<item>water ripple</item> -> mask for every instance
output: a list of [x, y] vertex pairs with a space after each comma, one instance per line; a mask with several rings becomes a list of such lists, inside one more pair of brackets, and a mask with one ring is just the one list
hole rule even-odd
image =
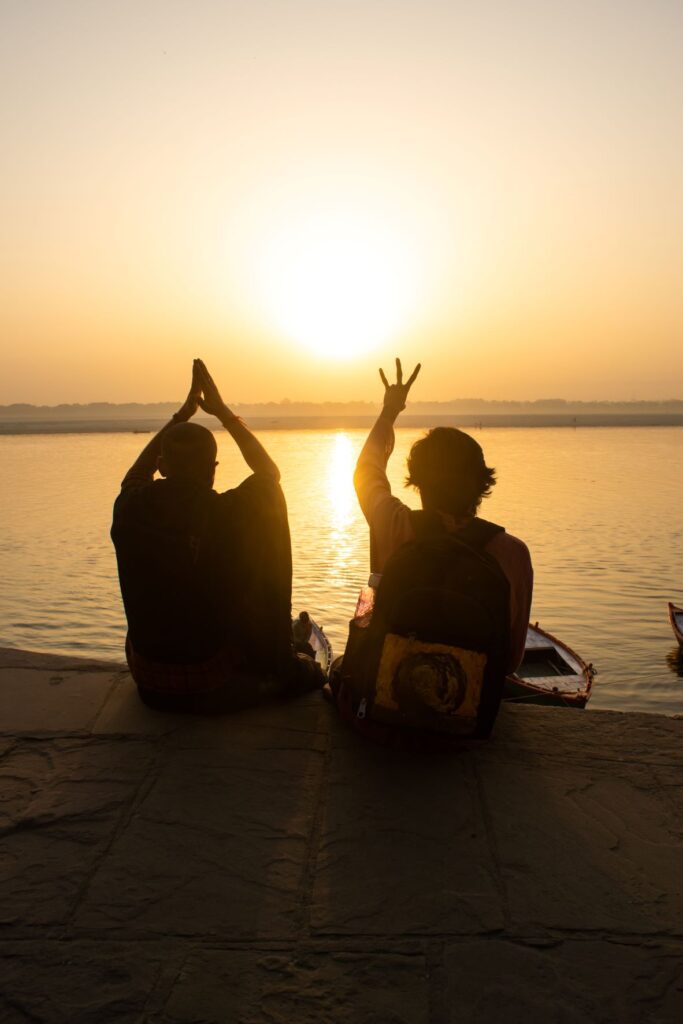
[[[666, 601], [683, 599], [683, 555], [678, 472], [682, 428], [488, 429], [476, 432], [490, 463], [497, 467], [499, 483], [482, 512], [528, 542], [535, 565], [534, 617], [599, 667], [592, 706], [683, 713], [683, 667], [667, 621]], [[139, 452], [140, 438], [132, 434], [0, 437], [0, 472], [13, 501], [4, 503], [1, 522], [0, 643], [61, 652], [79, 651], [121, 659], [125, 628], [109, 531], [112, 501], [125, 470]], [[365, 436], [361, 431], [273, 431], [262, 436], [281, 469], [290, 515], [295, 571], [293, 602], [295, 609], [306, 608], [326, 627], [335, 650], [341, 652], [359, 589], [367, 580], [369, 546], [366, 526], [353, 494], [351, 471]], [[389, 470], [395, 492], [416, 507], [415, 495], [403, 489], [405, 455], [422, 431], [400, 430]], [[245, 476], [243, 463], [226, 435], [219, 435], [219, 489], [234, 485]]]

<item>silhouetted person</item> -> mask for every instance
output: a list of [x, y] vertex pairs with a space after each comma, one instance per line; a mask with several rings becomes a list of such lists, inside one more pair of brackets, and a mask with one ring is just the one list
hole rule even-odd
[[[258, 440], [226, 406], [203, 362], [194, 360], [191, 390], [182, 408], [150, 442], [124, 478], [114, 509], [112, 533], [128, 627], [125, 655], [144, 703], [157, 708], [216, 713], [255, 703], [264, 692], [296, 692], [322, 683], [319, 668], [310, 660], [294, 654], [291, 635], [291, 551], [286, 506], [279, 484], [279, 470]], [[213, 489], [217, 449], [212, 431], [189, 421], [199, 407], [217, 417], [236, 442], [252, 474], [237, 487], [220, 494]], [[153, 479], [158, 468], [162, 479]]]
[[[458, 725], [453, 717], [465, 698], [466, 689], [479, 686], [484, 695], [478, 733], [485, 734], [495, 716], [505, 674], [514, 671], [523, 659], [533, 586], [533, 573], [527, 545], [498, 526], [477, 518], [478, 507], [495, 483], [495, 472], [486, 465], [482, 449], [472, 437], [456, 428], [436, 427], [413, 445], [408, 460], [408, 483], [419, 490], [423, 512], [415, 512], [393, 495], [385, 470], [394, 446], [394, 423], [406, 404], [407, 395], [420, 369], [419, 365], [403, 385], [401, 365], [397, 358], [397, 382], [390, 385], [381, 369], [380, 374], [385, 390], [383, 409], [359, 456], [354, 478], [358, 500], [370, 528], [371, 584], [377, 588], [374, 611], [361, 623], [369, 628], [351, 630], [343, 665], [347, 675], [346, 695], [356, 711], [366, 691], [370, 694], [361, 708], [361, 717], [371, 713], [373, 701], [378, 716], [390, 721], [392, 704], [400, 705], [409, 673], [398, 666], [398, 654], [387, 654], [394, 635], [488, 653], [484, 684], [465, 680], [455, 662], [444, 676], [445, 655], [434, 648], [429, 665], [427, 655], [412, 677], [428, 692], [430, 672], [436, 673], [431, 705], [423, 717], [438, 728]], [[473, 662], [463, 655], [460, 660], [465, 667]]]

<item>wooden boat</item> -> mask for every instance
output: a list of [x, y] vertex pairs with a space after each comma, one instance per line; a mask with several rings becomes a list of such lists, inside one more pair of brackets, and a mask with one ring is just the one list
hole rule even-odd
[[523, 663], [515, 673], [506, 678], [503, 700], [575, 708], [584, 708], [590, 696], [595, 671], [592, 664], [587, 664], [565, 644], [538, 627], [537, 623], [528, 627]]
[[669, 618], [675, 636], [682, 650], [683, 650], [683, 608], [674, 605], [673, 603], [669, 602], [668, 605]]
[[[310, 619], [311, 632], [308, 638], [308, 642], [313, 649], [316, 661], [319, 663], [326, 676], [328, 674], [333, 658], [333, 654], [331, 645], [322, 627]], [[300, 620], [293, 620], [292, 626], [295, 631]]]

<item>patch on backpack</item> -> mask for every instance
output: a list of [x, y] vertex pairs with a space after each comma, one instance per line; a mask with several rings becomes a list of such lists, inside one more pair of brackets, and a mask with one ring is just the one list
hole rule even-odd
[[407, 720], [413, 725], [458, 732], [471, 730], [476, 720], [480, 701], [487, 658], [486, 654], [443, 644], [427, 643], [411, 638], [389, 633], [385, 638], [378, 672], [374, 709], [377, 716], [389, 721]]

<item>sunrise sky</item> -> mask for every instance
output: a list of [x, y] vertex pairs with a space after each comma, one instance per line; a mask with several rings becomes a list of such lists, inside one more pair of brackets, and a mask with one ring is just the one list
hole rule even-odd
[[683, 4], [674, 0], [484, 0], [462, 3], [452, 0], [86, 0], [0, 0], [0, 94], [2, 187], [0, 191], [0, 402], [155, 401], [182, 396], [192, 356], [203, 355], [229, 401], [379, 398], [377, 367], [399, 353], [406, 363], [424, 362], [415, 399], [564, 397], [618, 399], [683, 397]]

